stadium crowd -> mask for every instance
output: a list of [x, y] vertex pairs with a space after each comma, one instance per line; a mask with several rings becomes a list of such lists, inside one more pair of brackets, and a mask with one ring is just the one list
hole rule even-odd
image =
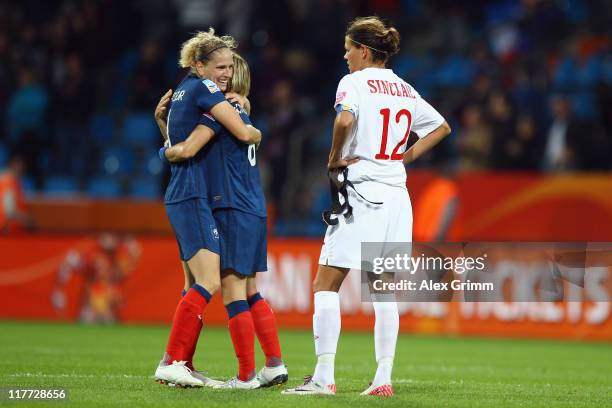
[[265, 135], [258, 155], [266, 194], [276, 216], [276, 234], [322, 235], [320, 213], [329, 203], [325, 172], [334, 112], [332, 106], [337, 82], [347, 71], [343, 57], [342, 28], [356, 15], [376, 14], [391, 20], [403, 35], [400, 54], [392, 59], [391, 67], [447, 117], [454, 132], [434, 154], [420, 161], [419, 166], [445, 167], [454, 171], [502, 170], [507, 171], [612, 171], [612, 10], [604, 0], [539, 0], [471, 1], [464, 4], [448, 0], [280, 0], [272, 2], [244, 0], [98, 0], [45, 2], [25, 0], [0, 4], [0, 169], [14, 156], [24, 157], [28, 176], [23, 179], [26, 191], [55, 195], [83, 193], [96, 197], [160, 198], [168, 176], [156, 153], [162, 141], [153, 119], [153, 111], [162, 93], [176, 85], [183, 74], [176, 65], [178, 45], [196, 30], [214, 26], [218, 33], [234, 35], [253, 71], [252, 119]]

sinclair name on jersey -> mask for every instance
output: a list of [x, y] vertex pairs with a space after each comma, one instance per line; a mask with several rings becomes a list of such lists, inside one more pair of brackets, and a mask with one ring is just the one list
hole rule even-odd
[[404, 83], [398, 82], [392, 82], [385, 80], [371, 80], [366, 81], [370, 89], [370, 93], [376, 93], [400, 97], [404, 97], [413, 99], [417, 98], [412, 94], [410, 87]]

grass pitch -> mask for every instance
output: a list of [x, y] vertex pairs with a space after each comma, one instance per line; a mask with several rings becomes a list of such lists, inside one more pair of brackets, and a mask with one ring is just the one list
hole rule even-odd
[[[0, 398], [0, 406], [53, 406], [96, 407], [119, 406], [201, 407], [222, 406], [265, 407], [290, 406], [294, 407], [365, 406], [442, 407], [612, 407], [612, 344], [595, 343], [431, 337], [401, 335], [398, 342], [394, 373], [395, 397], [388, 399], [358, 396], [374, 375], [375, 367], [372, 335], [368, 333], [342, 333], [336, 361], [336, 379], [338, 394], [334, 397], [282, 396], [279, 387], [252, 391], [230, 391], [203, 389], [174, 389], [154, 383], [152, 375], [163, 351], [168, 333], [168, 327], [140, 326], [85, 326], [64, 324], [0, 322], [0, 387], [39, 388], [64, 388], [69, 390], [69, 401], [48, 403], [20, 401], [10, 404]], [[205, 368], [213, 378], [228, 378], [238, 370], [227, 329], [204, 327], [196, 357], [196, 368]], [[302, 375], [311, 374], [315, 362], [311, 333], [304, 331], [282, 331], [281, 336], [284, 358], [289, 368], [289, 387], [300, 383]], [[258, 349], [258, 367], [264, 361]]]

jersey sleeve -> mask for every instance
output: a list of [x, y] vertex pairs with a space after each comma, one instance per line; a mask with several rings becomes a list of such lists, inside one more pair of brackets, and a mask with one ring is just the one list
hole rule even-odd
[[219, 133], [222, 129], [222, 125], [217, 121], [216, 121], [210, 113], [205, 113], [203, 114], [202, 114], [199, 121], [198, 120], [198, 124], [203, 125], [213, 130], [214, 134], [215, 134]]
[[359, 112], [358, 94], [355, 86], [350, 76], [346, 75], [341, 80], [338, 85], [334, 107], [335, 111], [339, 113], [343, 111], [350, 111], [356, 118]]
[[[215, 134], [221, 131], [223, 127], [219, 122], [215, 120], [213, 116], [209, 113], [203, 113], [198, 123], [199, 124], [206, 126], [213, 130]], [[253, 125], [249, 117], [246, 112], [241, 106], [237, 104], [233, 105], [238, 112], [245, 125]]]
[[443, 116], [425, 100], [419, 97], [417, 100], [415, 118], [411, 130], [415, 132], [419, 138], [422, 138], [438, 128], [444, 121]]
[[232, 103], [232, 105], [236, 110], [239, 114], [245, 125], [252, 125], [252, 123], [246, 111], [239, 103], [235, 102], [236, 103]]
[[196, 89], [198, 89], [198, 93], [196, 97], [196, 103], [199, 108], [206, 112], [210, 111], [215, 105], [221, 102], [225, 101], [225, 96], [214, 82], [208, 79], [204, 79], [200, 81], [200, 86]]

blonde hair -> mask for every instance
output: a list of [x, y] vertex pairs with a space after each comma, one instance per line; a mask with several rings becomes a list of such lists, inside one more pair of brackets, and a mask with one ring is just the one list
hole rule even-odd
[[235, 53], [233, 55], [233, 63], [234, 65], [233, 74], [228, 84], [227, 92], [234, 92], [245, 97], [249, 95], [251, 85], [251, 81], [250, 70], [247, 62], [239, 54]]
[[183, 68], [189, 68], [195, 73], [196, 62], [207, 62], [213, 52], [223, 48], [228, 48], [232, 50], [236, 48], [237, 44], [234, 38], [230, 36], [216, 36], [213, 27], [206, 31], [198, 31], [193, 37], [182, 44], [180, 52], [179, 66]]
[[377, 16], [371, 16], [367, 17], [359, 17], [352, 21], [347, 28], [346, 35], [352, 41], [359, 46], [366, 47], [372, 51], [372, 58], [374, 62], [381, 61], [386, 62], [390, 56], [394, 55], [399, 51], [400, 37], [399, 32], [393, 27], [387, 27], [383, 21]]

